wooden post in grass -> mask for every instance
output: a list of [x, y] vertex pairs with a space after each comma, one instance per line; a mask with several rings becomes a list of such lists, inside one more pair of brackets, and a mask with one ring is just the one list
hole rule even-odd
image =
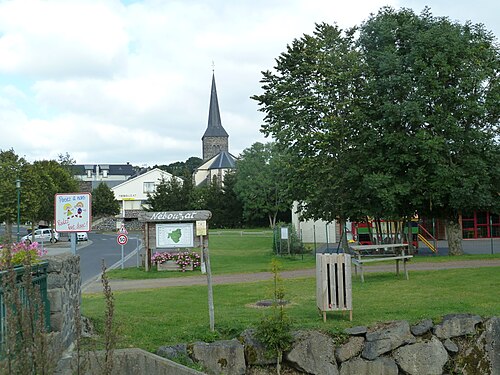
[[144, 212], [139, 215], [139, 221], [145, 222], [145, 236], [147, 260], [146, 263], [146, 272], [150, 269], [150, 261], [152, 251], [178, 251], [179, 248], [194, 248], [196, 247], [201, 249], [202, 259], [205, 263], [207, 278], [210, 325], [210, 330], [214, 332], [214, 309], [212, 283], [212, 279], [208, 246], [208, 226], [207, 222], [212, 216], [211, 212], [206, 210], [193, 210], [189, 211]]

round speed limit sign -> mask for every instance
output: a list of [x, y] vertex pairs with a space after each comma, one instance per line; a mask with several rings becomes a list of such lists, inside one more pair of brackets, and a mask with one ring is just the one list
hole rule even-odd
[[117, 243], [120, 245], [124, 245], [128, 242], [128, 238], [127, 235], [123, 234], [119, 234], [117, 237]]

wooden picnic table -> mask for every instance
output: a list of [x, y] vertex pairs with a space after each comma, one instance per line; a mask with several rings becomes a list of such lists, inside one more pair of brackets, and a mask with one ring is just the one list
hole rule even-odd
[[395, 244], [387, 244], [365, 245], [350, 245], [350, 249], [353, 254], [351, 260], [355, 267], [355, 274], [357, 274], [357, 268], [360, 268], [361, 281], [364, 282], [363, 265], [365, 263], [377, 262], [391, 260], [395, 260], [396, 264], [396, 274], [399, 275], [399, 262], [402, 261], [406, 279], [409, 280], [408, 271], [406, 265], [407, 261], [413, 257], [413, 255], [408, 255], [408, 244], [400, 243]]

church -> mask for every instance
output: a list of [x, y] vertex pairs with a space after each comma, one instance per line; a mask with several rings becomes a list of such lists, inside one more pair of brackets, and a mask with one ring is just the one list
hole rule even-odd
[[216, 87], [215, 80], [215, 76], [213, 73], [209, 107], [208, 124], [202, 139], [202, 152], [203, 164], [194, 171], [194, 182], [195, 186], [203, 185], [213, 181], [222, 184], [226, 173], [236, 168], [236, 157], [229, 152], [229, 135], [223, 127], [220, 114]]

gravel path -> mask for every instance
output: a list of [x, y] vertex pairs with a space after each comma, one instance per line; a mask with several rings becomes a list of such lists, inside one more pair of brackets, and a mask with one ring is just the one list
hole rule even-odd
[[[112, 291], [127, 291], [179, 286], [206, 285], [208, 280], [204, 274], [199, 276], [177, 278], [166, 278], [139, 280], [126, 280], [114, 279], [110, 280], [110, 284]], [[427, 263], [421, 262], [408, 263], [407, 267], [409, 272], [420, 270], [433, 270], [488, 267], [500, 267], [500, 259], [494, 259], [490, 260], [471, 260], [465, 261], [431, 262]], [[272, 273], [268, 272], [260, 272], [260, 273], [212, 275], [212, 281], [214, 285], [223, 284], [229, 284], [253, 282], [272, 279]], [[315, 269], [302, 269], [304, 270], [286, 271], [280, 272], [280, 276], [284, 279], [308, 277], [315, 277]], [[364, 273], [387, 272], [395, 272], [395, 264], [382, 264], [364, 267]], [[98, 293], [102, 292], [102, 286], [100, 280], [96, 280], [83, 286], [82, 287], [82, 293]], [[369, 277], [365, 280], [369, 283]]]

